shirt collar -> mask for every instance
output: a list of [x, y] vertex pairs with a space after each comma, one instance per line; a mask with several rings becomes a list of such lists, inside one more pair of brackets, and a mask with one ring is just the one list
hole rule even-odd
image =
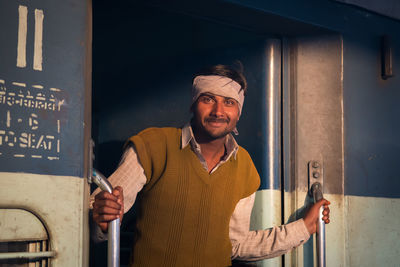
[[[183, 149], [189, 144], [190, 144], [195, 148], [199, 150], [200, 150], [200, 146], [199, 145], [195, 139], [193, 131], [191, 126], [190, 123], [186, 123], [184, 127], [182, 129], [181, 144], [181, 149]], [[231, 157], [233, 155], [235, 160], [239, 146], [236, 141], [232, 134], [228, 134], [226, 137], [225, 143], [227, 159]]]

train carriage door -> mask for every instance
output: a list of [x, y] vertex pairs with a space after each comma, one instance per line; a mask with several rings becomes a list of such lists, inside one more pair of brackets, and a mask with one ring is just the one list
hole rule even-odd
[[1, 61], [0, 68], [0, 266], [88, 266], [88, 189], [86, 177], [88, 166], [88, 142], [90, 134], [91, 68], [91, 1], [72, 0], [68, 1], [12, 1], [0, 0], [0, 28], [1, 32], [0, 57]]

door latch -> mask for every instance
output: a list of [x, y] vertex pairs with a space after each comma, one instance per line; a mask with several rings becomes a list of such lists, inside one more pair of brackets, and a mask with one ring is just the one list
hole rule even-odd
[[324, 176], [323, 161], [321, 160], [313, 160], [308, 163], [308, 186], [309, 192], [313, 198], [313, 192], [312, 187], [318, 187], [319, 191], [323, 192], [323, 188], [324, 182], [323, 184]]

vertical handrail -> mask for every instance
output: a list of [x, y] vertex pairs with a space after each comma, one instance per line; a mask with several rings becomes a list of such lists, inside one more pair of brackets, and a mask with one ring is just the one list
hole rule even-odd
[[[120, 267], [120, 219], [118, 218], [109, 223], [108, 228], [108, 262], [107, 267]], [[92, 181], [97, 185], [103, 190], [108, 192], [112, 194], [112, 186], [105, 177], [101, 173], [94, 169], [93, 168], [92, 177]]]
[[[324, 206], [321, 206], [320, 210], [319, 211], [318, 230], [317, 235], [317, 266], [320, 267], [325, 267], [326, 265], [326, 251], [325, 244], [326, 240], [325, 235], [325, 223], [322, 218], [323, 218], [323, 214]], [[320, 183], [317, 182], [313, 184], [311, 188], [314, 200], [315, 203], [323, 198], [322, 187]]]

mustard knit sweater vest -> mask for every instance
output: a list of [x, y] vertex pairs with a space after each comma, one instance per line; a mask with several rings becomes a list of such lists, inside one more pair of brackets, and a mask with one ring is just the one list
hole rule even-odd
[[171, 128], [149, 128], [130, 138], [135, 147], [141, 164], [147, 178], [147, 182], [137, 199], [138, 206], [136, 227], [137, 233], [132, 255], [131, 266], [165, 267], [170, 266], [230, 266], [231, 246], [229, 235], [229, 221], [237, 203], [241, 199], [249, 196], [259, 188], [259, 176], [249, 155], [243, 148], [239, 147], [236, 159], [232, 157], [211, 174], [206, 171], [189, 145], [181, 150], [181, 129]]

